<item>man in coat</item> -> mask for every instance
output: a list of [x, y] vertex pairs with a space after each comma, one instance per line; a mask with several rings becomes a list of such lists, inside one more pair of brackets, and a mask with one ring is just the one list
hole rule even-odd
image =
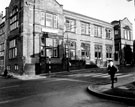
[[117, 72], [117, 68], [114, 66], [113, 61], [110, 61], [110, 63], [108, 67], [108, 74], [110, 75], [111, 81], [111, 88], [114, 88], [114, 81], [115, 73]]

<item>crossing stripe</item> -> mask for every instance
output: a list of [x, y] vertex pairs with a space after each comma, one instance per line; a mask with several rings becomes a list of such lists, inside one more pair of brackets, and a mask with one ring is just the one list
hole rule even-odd
[[[69, 75], [67, 76], [74, 77], [90, 77], [88, 76], [93, 77], [94, 77], [97, 78], [95, 77], [99, 78], [97, 77], [104, 78], [109, 78], [111, 76], [107, 74], [109, 73], [86, 73], [84, 74], [75, 74]], [[118, 73], [116, 75], [118, 78], [130, 76], [133, 74]]]

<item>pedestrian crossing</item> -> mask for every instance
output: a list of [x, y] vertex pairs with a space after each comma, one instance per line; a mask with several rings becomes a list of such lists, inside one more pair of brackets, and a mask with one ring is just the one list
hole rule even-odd
[[[89, 77], [102, 78], [110, 78], [110, 75], [107, 73], [85, 73], [83, 74], [77, 74], [67, 75], [70, 77]], [[117, 73], [116, 76], [119, 78], [126, 77], [134, 75], [132, 74], [118, 73]]]

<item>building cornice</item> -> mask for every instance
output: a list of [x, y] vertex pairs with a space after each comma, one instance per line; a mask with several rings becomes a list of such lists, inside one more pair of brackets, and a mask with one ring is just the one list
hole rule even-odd
[[65, 14], [68, 13], [79, 16], [93, 20], [107, 24], [110, 24], [108, 25], [112, 26], [111, 23], [98, 19], [91, 17], [78, 13], [71, 11], [63, 9], [63, 11]]

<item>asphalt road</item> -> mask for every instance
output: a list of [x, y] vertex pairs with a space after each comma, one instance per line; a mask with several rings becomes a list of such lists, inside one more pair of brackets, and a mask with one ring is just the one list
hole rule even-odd
[[87, 76], [88, 73], [84, 74], [86, 73], [81, 74], [79, 73], [78, 75], [80, 74], [80, 76], [72, 75], [70, 76], [55, 76], [37, 80], [33, 80], [23, 81], [15, 79], [2, 79], [4, 78], [0, 77], [0, 107], [128, 107], [128, 105], [123, 103], [124, 102], [119, 102], [96, 97], [96, 96], [91, 95], [87, 90], [87, 86], [90, 84], [100, 83], [109, 79], [104, 78], [91, 78], [89, 75]]

